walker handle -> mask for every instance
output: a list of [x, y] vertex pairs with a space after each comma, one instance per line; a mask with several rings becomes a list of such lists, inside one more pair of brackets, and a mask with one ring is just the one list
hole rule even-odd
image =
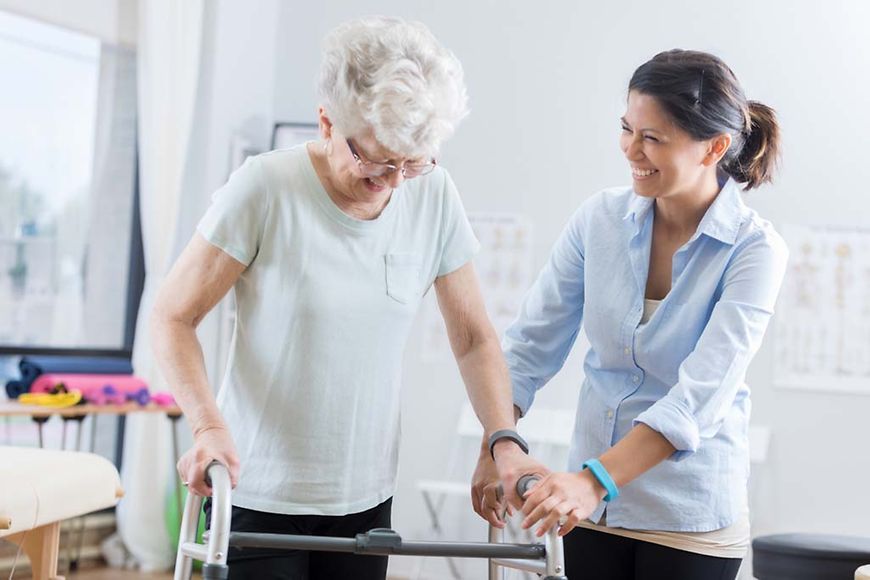
[[530, 489], [533, 486], [541, 479], [539, 476], [530, 474], [520, 477], [516, 485], [516, 490], [520, 498], [524, 498], [525, 495]]
[[209, 487], [212, 487], [212, 481], [209, 472], [213, 467], [218, 466], [222, 467], [228, 471], [227, 467], [223, 465], [219, 460], [213, 459], [205, 469], [204, 483]]
[[[527, 474], [520, 477], [516, 485], [516, 491], [519, 497], [523, 498], [533, 485], [542, 479], [537, 475], [533, 474]], [[499, 501], [504, 497], [504, 491], [502, 486], [500, 483], [496, 491], [496, 497]]]

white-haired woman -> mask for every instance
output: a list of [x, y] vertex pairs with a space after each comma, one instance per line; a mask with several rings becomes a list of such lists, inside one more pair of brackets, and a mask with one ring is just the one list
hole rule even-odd
[[[179, 473], [194, 494], [210, 495], [203, 471], [213, 458], [228, 465], [234, 487], [233, 530], [351, 537], [375, 527], [389, 527], [398, 456], [400, 363], [411, 324], [425, 291], [434, 284], [455, 355], [472, 403], [487, 434], [513, 427], [509, 380], [496, 335], [486, 315], [471, 260], [478, 247], [449, 174], [435, 163], [439, 147], [466, 113], [466, 93], [460, 64], [423, 25], [385, 18], [368, 18], [339, 26], [327, 39], [321, 73], [319, 120], [322, 141], [250, 158], [217, 193], [193, 238], [166, 279], [152, 317], [154, 345], [162, 370], [193, 429], [195, 443], [178, 464]], [[230, 578], [385, 578], [387, 558], [294, 551], [230, 550]], [[194, 328], [232, 286], [236, 291], [237, 319], [227, 373], [216, 401], [209, 386]], [[500, 473], [544, 470], [525, 455], [510, 434], [491, 445]], [[499, 526], [498, 515], [492, 510], [484, 515]]]

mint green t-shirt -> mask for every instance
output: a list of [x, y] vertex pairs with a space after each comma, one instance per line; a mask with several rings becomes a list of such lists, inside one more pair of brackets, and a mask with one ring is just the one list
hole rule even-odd
[[342, 515], [367, 510], [390, 498], [395, 490], [398, 454], [401, 363], [410, 328], [423, 296], [436, 279], [468, 263], [479, 248], [450, 175], [444, 169], [401, 183], [378, 219], [363, 221], [346, 215], [333, 203], [317, 178], [305, 145], [251, 157], [214, 196], [212, 204], [197, 228], [202, 237], [248, 267], [235, 284], [237, 315], [227, 368], [217, 402], [230, 428], [240, 456], [241, 476], [232, 503], [245, 508], [284, 514]]

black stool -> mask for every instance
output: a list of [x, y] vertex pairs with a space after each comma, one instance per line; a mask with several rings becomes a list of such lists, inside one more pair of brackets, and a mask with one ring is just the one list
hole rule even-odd
[[870, 538], [815, 534], [795, 533], [764, 536], [754, 539], [752, 543], [753, 575], [759, 580], [853, 580], [856, 569], [863, 565], [870, 564]]

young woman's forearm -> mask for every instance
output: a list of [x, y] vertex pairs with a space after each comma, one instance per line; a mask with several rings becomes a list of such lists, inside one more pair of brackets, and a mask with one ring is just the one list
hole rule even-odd
[[672, 455], [676, 450], [666, 438], [656, 431], [641, 423], [636, 426], [618, 443], [603, 454], [599, 459], [615, 482], [618, 487], [622, 487]]

